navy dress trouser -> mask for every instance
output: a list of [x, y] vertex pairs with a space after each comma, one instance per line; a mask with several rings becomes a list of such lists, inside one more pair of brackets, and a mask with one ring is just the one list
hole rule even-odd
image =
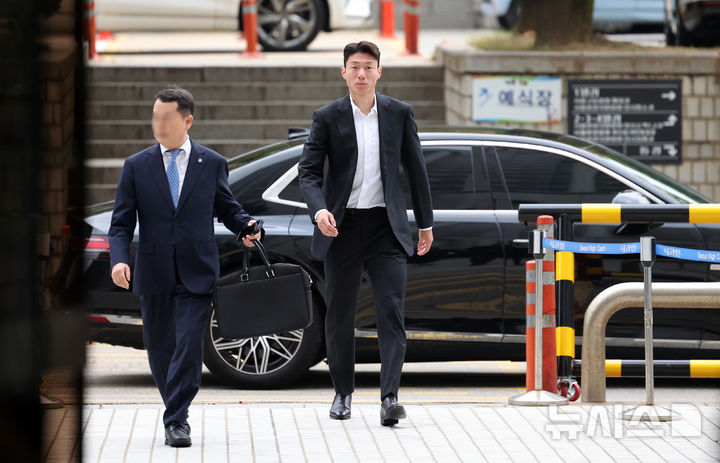
[[189, 406], [200, 388], [202, 371], [204, 334], [210, 310], [210, 294], [197, 294], [189, 292], [179, 280], [175, 288], [171, 293], [142, 296], [141, 307], [143, 326], [143, 338], [152, 374], [166, 408], [163, 417], [165, 427], [172, 422], [182, 423], [187, 420]]

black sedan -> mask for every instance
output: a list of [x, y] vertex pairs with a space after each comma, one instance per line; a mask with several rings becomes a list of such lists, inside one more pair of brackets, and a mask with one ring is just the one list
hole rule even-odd
[[[428, 255], [409, 258], [406, 306], [407, 361], [488, 360], [525, 360], [525, 261], [529, 258], [526, 248], [518, 246], [516, 240], [527, 237], [530, 225], [517, 221], [518, 204], [624, 202], [662, 204], [710, 202], [707, 198], [650, 168], [593, 142], [558, 134], [519, 130], [447, 128], [422, 131], [420, 135], [430, 181], [435, 211], [434, 244]], [[264, 241], [273, 261], [297, 263], [313, 276], [315, 323], [306, 329], [249, 339], [223, 339], [213, 315], [207, 327], [205, 365], [226, 383], [241, 387], [271, 388], [287, 386], [324, 358], [323, 319], [325, 290], [322, 263], [313, 259], [309, 252], [313, 226], [298, 187], [297, 165], [307, 131], [298, 131], [283, 142], [231, 159], [229, 179], [233, 193], [251, 215], [264, 219], [266, 234]], [[84, 254], [93, 341], [142, 348], [141, 323], [138, 298], [111, 282], [107, 238], [112, 202], [92, 207], [86, 219], [90, 229]], [[720, 310], [659, 310], [655, 311], [655, 359], [719, 358], [720, 352]], [[638, 236], [649, 231], [661, 243], [690, 248], [720, 250], [720, 224], [591, 225], [577, 223], [574, 227], [575, 240], [595, 242], [638, 242]], [[574, 313], [577, 345], [581, 342], [584, 310], [595, 295], [614, 283], [641, 280], [642, 272], [637, 256], [577, 255]], [[643, 359], [643, 322], [641, 309], [626, 309], [611, 318], [607, 331], [608, 358]], [[356, 320], [357, 361], [379, 362], [376, 334], [376, 319], [369, 281], [363, 278]], [[720, 265], [662, 259], [654, 267], [654, 281], [718, 281]], [[215, 224], [222, 275], [241, 267], [242, 248], [221, 224]], [[406, 186], [406, 203], [410, 205], [409, 190]]]

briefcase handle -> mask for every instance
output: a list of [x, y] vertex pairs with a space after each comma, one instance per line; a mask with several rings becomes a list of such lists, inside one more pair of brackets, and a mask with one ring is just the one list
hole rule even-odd
[[[260, 240], [252, 240], [254, 246], [258, 251], [260, 255], [264, 265], [266, 269], [266, 275], [269, 277], [274, 277], [275, 275], [267, 256], [267, 252], [264, 246]], [[249, 260], [250, 248], [244, 245], [243, 254], [243, 267], [241, 271], [241, 281], [247, 281], [249, 274]]]

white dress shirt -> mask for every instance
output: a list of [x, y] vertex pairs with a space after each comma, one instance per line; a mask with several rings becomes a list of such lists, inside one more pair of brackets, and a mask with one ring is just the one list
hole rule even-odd
[[358, 152], [355, 174], [347, 205], [348, 208], [368, 209], [375, 207], [385, 207], [383, 188], [380, 167], [379, 136], [377, 105], [377, 99], [375, 98], [373, 106], [367, 116], [362, 111], [349, 96], [353, 114]]
[[[189, 156], [192, 146], [189, 136], [188, 136], [185, 142], [179, 147], [180, 151], [176, 157], [176, 163], [178, 170], [179, 178], [178, 199], [182, 190], [185, 175], [189, 161]], [[160, 147], [166, 172], [172, 157], [172, 154], [170, 149], [161, 144]]]

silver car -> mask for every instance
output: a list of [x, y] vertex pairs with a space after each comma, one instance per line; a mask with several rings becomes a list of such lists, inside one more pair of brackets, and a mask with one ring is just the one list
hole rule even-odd
[[[609, 32], [628, 30], [634, 25], [655, 26], [659, 27], [663, 24], [665, 17], [663, 6], [663, 0], [595, 0], [593, 12], [593, 28], [600, 31]], [[497, 17], [499, 24], [506, 29], [512, 29], [518, 22], [521, 0], [480, 0], [480, 9], [483, 15]]]
[[[240, 0], [95, 0], [96, 26], [98, 30], [127, 31], [242, 30], [242, 5]], [[304, 50], [313, 40], [320, 30], [348, 29], [367, 27], [372, 24], [371, 0], [257, 0], [258, 22], [258, 40], [265, 51], [289, 51]]]

